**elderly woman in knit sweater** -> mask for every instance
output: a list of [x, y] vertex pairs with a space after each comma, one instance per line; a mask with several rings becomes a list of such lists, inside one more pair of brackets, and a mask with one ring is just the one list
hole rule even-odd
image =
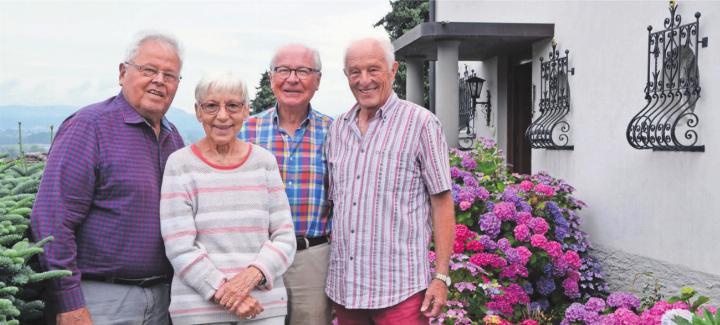
[[236, 137], [248, 113], [248, 99], [245, 85], [229, 73], [201, 80], [195, 90], [195, 112], [206, 133], [205, 137], [193, 144], [177, 151], [170, 156], [165, 167], [161, 198], [161, 229], [167, 255], [175, 271], [171, 293], [170, 314], [174, 325], [193, 324], [283, 324], [287, 309], [287, 295], [281, 276], [292, 262], [297, 246], [287, 198], [274, 156], [263, 148], [240, 140]]

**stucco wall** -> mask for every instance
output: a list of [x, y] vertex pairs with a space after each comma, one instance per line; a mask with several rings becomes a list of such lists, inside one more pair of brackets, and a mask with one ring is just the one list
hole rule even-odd
[[[720, 275], [720, 192], [715, 188], [720, 182], [720, 103], [720, 31], [720, 2], [680, 1], [678, 11], [685, 23], [693, 21], [695, 11], [701, 12], [700, 37], [709, 36], [709, 47], [699, 49], [700, 84], [703, 90], [695, 111], [701, 120], [697, 130], [706, 149], [704, 153], [642, 151], [631, 148], [625, 138], [625, 130], [629, 121], [645, 104], [643, 92], [646, 72], [647, 26], [652, 24], [655, 30], [662, 29], [663, 20], [668, 17], [667, 2], [591, 2], [441, 1], [437, 2], [437, 21], [451, 21], [553, 23], [560, 50], [570, 49], [570, 66], [576, 69], [575, 75], [570, 77], [572, 142], [576, 146], [574, 151], [532, 150], [533, 172], [544, 170], [557, 177], [563, 178], [577, 188], [577, 196], [590, 206], [582, 212], [585, 230], [590, 233], [592, 242], [610, 251], [618, 251], [629, 256], [641, 256], [673, 267], [660, 268], [652, 263], [639, 263], [632, 271], [678, 272], [683, 268], [708, 275], [703, 281], [717, 282]], [[539, 88], [539, 56], [547, 58], [550, 45], [549, 40], [534, 44], [533, 83]], [[633, 259], [609, 259], [609, 263], [632, 263]], [[676, 275], [660, 276], [674, 279], [671, 287], [683, 281]], [[609, 271], [623, 267], [608, 265]], [[706, 283], [717, 288], [718, 283]]]

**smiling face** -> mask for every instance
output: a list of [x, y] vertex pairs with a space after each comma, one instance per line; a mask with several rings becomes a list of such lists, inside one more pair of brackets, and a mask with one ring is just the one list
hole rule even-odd
[[345, 60], [345, 71], [350, 88], [359, 105], [363, 109], [367, 109], [374, 110], [379, 108], [385, 103], [392, 93], [392, 84], [398, 68], [398, 63], [394, 62], [392, 66], [389, 66], [381, 46], [377, 40], [369, 39], [356, 42], [352, 46], [348, 48]]
[[[277, 100], [278, 104], [281, 108], [304, 110], [308, 108], [309, 103], [319, 86], [321, 75], [319, 72], [312, 72], [306, 79], [302, 80], [298, 78], [296, 72], [292, 72], [287, 78], [283, 78], [275, 73], [271, 73], [271, 88]], [[302, 67], [317, 69], [312, 52], [306, 48], [300, 45], [291, 45], [283, 48], [278, 51], [271, 66], [275, 67], [285, 67], [291, 69], [296, 69]]]
[[[173, 100], [178, 87], [179, 81], [171, 82], [165, 82], [162, 72], [154, 77], [147, 77], [136, 67], [120, 63], [120, 74], [119, 79], [123, 94], [128, 103], [142, 116], [157, 125], [169, 108]], [[180, 75], [180, 59], [170, 46], [156, 40], [149, 40], [142, 43], [131, 63], [154, 68], [164, 72], [168, 72]]]
[[[236, 140], [237, 135], [241, 129], [244, 120], [249, 115], [249, 111], [244, 99], [242, 96], [234, 92], [226, 91], [216, 91], [211, 87], [203, 100], [199, 103], [195, 104], [196, 117], [201, 123], [206, 134], [206, 138], [211, 144], [216, 146], [229, 144]], [[200, 105], [215, 104], [223, 107], [215, 114], [210, 114], [204, 111]], [[227, 111], [227, 105], [242, 105], [242, 110], [232, 114]]]

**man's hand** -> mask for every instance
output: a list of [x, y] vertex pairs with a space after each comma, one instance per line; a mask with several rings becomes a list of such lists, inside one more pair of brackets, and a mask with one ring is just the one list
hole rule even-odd
[[93, 323], [91, 319], [90, 314], [87, 308], [85, 307], [71, 311], [57, 314], [56, 319], [57, 325], [92, 325]]
[[[445, 283], [437, 279], [433, 279], [425, 293], [425, 297], [420, 310], [426, 317], [436, 317], [441, 311], [447, 301], [448, 289]], [[432, 305], [432, 308], [429, 307]]]
[[238, 306], [259, 283], [263, 276], [260, 270], [254, 266], [250, 266], [237, 274], [232, 278], [223, 284], [216, 292], [214, 296], [215, 301], [226, 308], [230, 309], [234, 306]]

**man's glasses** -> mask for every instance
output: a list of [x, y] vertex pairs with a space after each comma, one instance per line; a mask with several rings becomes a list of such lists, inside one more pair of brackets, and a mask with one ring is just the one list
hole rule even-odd
[[138, 70], [146, 77], [154, 78], [160, 73], [161, 73], [165, 82], [171, 83], [175, 83], [179, 81], [182, 77], [175, 73], [167, 71], [161, 71], [153, 67], [144, 65], [140, 65], [129, 62], [124, 62], [125, 65], [130, 65]]
[[209, 102], [211, 103], [206, 103], [200, 104], [200, 107], [203, 112], [210, 115], [214, 115], [218, 114], [223, 105], [228, 114], [232, 114], [241, 112], [245, 105], [244, 103], [230, 102], [223, 104], [213, 102]]
[[301, 67], [293, 69], [286, 67], [283, 66], [279, 67], [275, 67], [272, 69], [273, 73], [283, 79], [289, 78], [292, 72], [294, 71], [298, 79], [304, 80], [314, 73], [320, 72], [319, 70], [311, 68], [305, 67]]

